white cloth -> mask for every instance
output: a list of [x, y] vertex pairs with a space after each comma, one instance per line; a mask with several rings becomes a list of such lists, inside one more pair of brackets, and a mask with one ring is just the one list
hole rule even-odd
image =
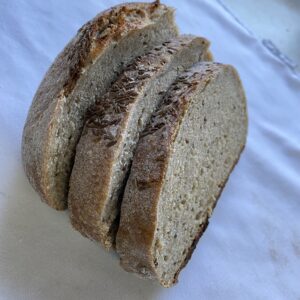
[[249, 118], [249, 133], [246, 147], [223, 192], [206, 231], [194, 253], [190, 262], [180, 275], [178, 285], [170, 289], [164, 289], [155, 283], [139, 279], [121, 269], [116, 255], [107, 253], [98, 245], [84, 238], [71, 228], [67, 212], [57, 212], [40, 202], [39, 198], [29, 184], [22, 169], [20, 154], [20, 143], [22, 130], [30, 103], [41, 79], [55, 57], [80, 26], [100, 11], [119, 2], [115, 0], [102, 2], [97, 0], [75, 1], [62, 0], [40, 1], [1, 0], [0, 5], [0, 218], [0, 299], [158, 299], [299, 299], [300, 295], [300, 81], [283, 63], [268, 52], [256, 38], [252, 35], [217, 1], [165, 1], [177, 9], [177, 19], [181, 32], [202, 35], [211, 40], [215, 61], [232, 64], [238, 69], [247, 94]]

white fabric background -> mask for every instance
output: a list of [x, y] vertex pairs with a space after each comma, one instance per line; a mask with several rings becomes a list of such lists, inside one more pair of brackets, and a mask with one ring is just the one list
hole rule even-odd
[[179, 284], [170, 289], [163, 289], [155, 283], [141, 280], [119, 268], [116, 255], [107, 253], [96, 244], [84, 238], [72, 229], [68, 219], [68, 213], [54, 211], [41, 202], [27, 181], [21, 166], [20, 149], [21, 132], [31, 100], [45, 72], [55, 57], [80, 26], [100, 11], [119, 2], [91, 0], [82, 1], [54, 0], [0, 0], [0, 203], [0, 299], [217, 299], [300, 299], [300, 80], [289, 69], [273, 56], [216, 1], [165, 1], [177, 8], [177, 18], [181, 32], [202, 35], [211, 40], [213, 53], [217, 61], [233, 64], [238, 70], [244, 84], [248, 100], [249, 122], [249, 133], [246, 148], [223, 193], [212, 217], [208, 228], [198, 245], [190, 262], [181, 274]]

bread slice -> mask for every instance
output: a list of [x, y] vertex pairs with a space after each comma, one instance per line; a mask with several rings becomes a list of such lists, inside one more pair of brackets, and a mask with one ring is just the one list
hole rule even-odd
[[121, 264], [125, 270], [136, 273], [144, 277], [158, 280], [163, 287], [169, 287], [177, 281], [178, 274], [190, 258], [199, 238], [207, 226], [209, 218], [220, 194], [245, 144], [247, 129], [247, 119], [245, 95], [238, 75], [233, 67], [214, 63], [199, 63], [188, 72], [179, 78], [166, 95], [162, 105], [154, 115], [138, 143], [122, 203], [120, 223], [116, 241], [116, 248], [121, 260]]
[[80, 136], [86, 111], [89, 106], [94, 103], [95, 99], [104, 93], [122, 70], [130, 62], [137, 56], [146, 53], [156, 45], [178, 35], [173, 16], [173, 9], [161, 4], [157, 1], [153, 3], [134, 3], [119, 5], [101, 13], [81, 28], [78, 33], [58, 56], [46, 74], [36, 93], [27, 118], [23, 134], [22, 156], [25, 171], [32, 185], [40, 195], [43, 201], [54, 208], [60, 210], [66, 208], [69, 177], [72, 167], [75, 147]]
[[140, 133], [144, 128], [163, 97], [165, 91], [180, 73], [200, 60], [209, 56], [208, 51], [209, 41], [193, 36], [184, 35], [163, 44], [144, 56], [140, 57], [126, 69], [105, 95], [99, 99], [91, 110], [90, 114], [77, 147], [75, 161], [70, 181], [69, 202], [70, 218], [74, 227], [84, 235], [92, 239], [99, 241], [108, 249], [113, 246], [119, 218], [120, 202], [134, 150]]

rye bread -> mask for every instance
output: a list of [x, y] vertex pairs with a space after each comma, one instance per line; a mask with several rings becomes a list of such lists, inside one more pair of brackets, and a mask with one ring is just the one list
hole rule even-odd
[[70, 217], [73, 227], [89, 238], [100, 242], [108, 249], [113, 246], [119, 218], [121, 198], [135, 148], [139, 135], [144, 129], [152, 114], [157, 109], [165, 91], [172, 84], [179, 74], [200, 60], [206, 59], [211, 56], [208, 51], [209, 42], [203, 38], [187, 35], [183, 35], [160, 45], [147, 54], [136, 59], [123, 73], [104, 96], [96, 101], [96, 105], [91, 108], [83, 132], [76, 149], [75, 161], [70, 181], [69, 202]]
[[44, 202], [58, 210], [66, 209], [67, 204], [68, 182], [73, 163], [74, 153], [84, 122], [84, 117], [89, 106], [93, 104], [98, 97], [104, 93], [122, 70], [129, 63], [137, 56], [146, 53], [156, 45], [178, 35], [173, 16], [173, 9], [157, 2], [151, 3], [132, 3], [119, 5], [101, 13], [81, 28], [75, 36], [58, 56], [46, 74], [35, 95], [28, 114], [23, 133], [22, 150], [23, 165], [30, 182]]
[[163, 287], [169, 287], [176, 283], [179, 273], [190, 258], [199, 238], [206, 228], [209, 218], [225, 184], [245, 145], [247, 130], [247, 116], [245, 95], [238, 75], [233, 67], [214, 63], [199, 63], [178, 79], [165, 96], [161, 106], [154, 115], [139, 141], [135, 153], [121, 208], [120, 224], [116, 240], [116, 249], [120, 256], [121, 265], [126, 271], [133, 272], [142, 277], [158, 280]]

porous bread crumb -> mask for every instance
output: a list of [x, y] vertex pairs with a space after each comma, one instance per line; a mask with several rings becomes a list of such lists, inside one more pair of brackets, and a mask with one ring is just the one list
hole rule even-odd
[[209, 218], [225, 183], [244, 146], [247, 132], [247, 118], [245, 97], [238, 75], [232, 67], [214, 63], [199, 63], [177, 81], [171, 88], [160, 107], [154, 115], [138, 144], [133, 161], [122, 204], [120, 225], [117, 237], [117, 250], [120, 256], [122, 266], [128, 271], [134, 272], [144, 277], [158, 280], [163, 286], [168, 287], [176, 283], [180, 271], [189, 259], [199, 238], [207, 226]]

